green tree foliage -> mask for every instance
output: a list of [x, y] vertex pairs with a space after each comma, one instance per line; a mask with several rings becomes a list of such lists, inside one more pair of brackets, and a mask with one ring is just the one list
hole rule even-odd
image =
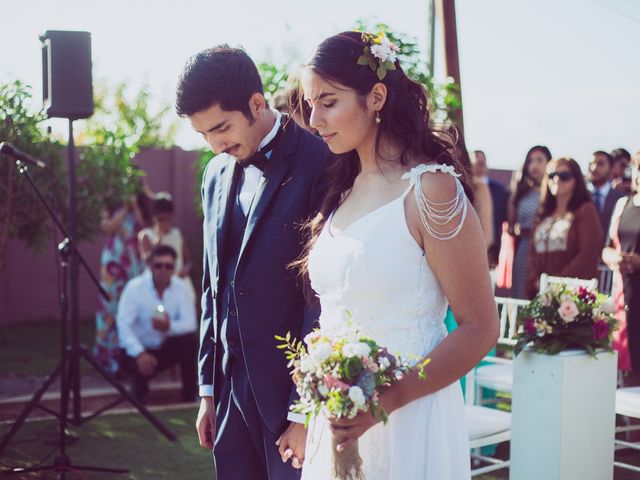
[[450, 79], [441, 84], [436, 82], [429, 74], [429, 65], [421, 51], [416, 38], [393, 30], [387, 25], [383, 23], [370, 24], [366, 21], [361, 19], [356, 22], [356, 30], [373, 33], [384, 32], [391, 42], [395, 44], [399, 49], [398, 57], [402, 67], [409, 78], [423, 85], [428, 92], [430, 101], [429, 108], [433, 121], [444, 122], [453, 122], [461, 105], [458, 85]]
[[[29, 168], [29, 172], [55, 210], [60, 212], [66, 197], [66, 184], [61, 145], [50, 138], [41, 124], [45, 118], [39, 113], [32, 113], [29, 108], [32, 100], [31, 88], [19, 80], [12, 83], [0, 83], [0, 138], [13, 144], [20, 149], [46, 162], [47, 169]], [[25, 179], [19, 172], [13, 161], [0, 161], [0, 268], [2, 268], [5, 249], [9, 238], [23, 239], [29, 247], [42, 248], [51, 234], [51, 226], [47, 220], [47, 214]]]
[[[165, 107], [155, 114], [150, 113], [148, 87], [143, 87], [130, 101], [124, 84], [120, 84], [111, 89], [100, 83], [95, 89], [95, 114], [89, 120], [74, 122], [75, 139], [78, 149], [77, 173], [78, 181], [77, 198], [78, 236], [80, 240], [91, 240], [99, 231], [102, 210], [122, 203], [139, 188], [141, 172], [131, 165], [132, 157], [145, 147], [167, 147], [173, 144], [175, 125], [164, 126], [164, 119], [170, 107]], [[50, 138], [42, 124], [45, 118], [41, 113], [33, 113], [31, 88], [22, 82], [16, 81], [10, 84], [0, 84], [0, 137], [32, 155], [46, 161], [47, 169], [29, 169], [38, 186], [59, 216], [66, 222], [67, 214], [67, 156], [64, 143]], [[14, 238], [37, 250], [43, 249], [52, 235], [52, 227], [44, 210], [26, 182], [18, 173], [13, 162], [0, 162], [0, 267], [8, 239]]]

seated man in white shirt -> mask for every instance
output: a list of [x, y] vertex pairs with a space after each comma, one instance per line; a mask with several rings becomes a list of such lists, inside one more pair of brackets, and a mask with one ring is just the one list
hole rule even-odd
[[186, 402], [195, 400], [197, 392], [197, 337], [195, 332], [197, 328], [195, 307], [188, 285], [174, 274], [177, 254], [171, 246], [159, 245], [152, 250], [148, 260], [149, 268], [144, 273], [128, 282], [121, 296], [118, 307], [117, 324], [120, 346], [124, 349], [126, 366], [133, 374], [133, 395], [143, 401], [148, 391], [148, 380], [158, 372], [179, 363], [182, 377], [182, 397]]

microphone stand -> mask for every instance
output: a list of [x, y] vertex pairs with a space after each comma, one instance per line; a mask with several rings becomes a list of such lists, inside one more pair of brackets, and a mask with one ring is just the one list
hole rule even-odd
[[[16, 159], [18, 170], [28, 182], [65, 239], [58, 245], [58, 254], [61, 270], [62, 283], [59, 298], [60, 318], [61, 324], [60, 343], [61, 359], [18, 416], [0, 443], [0, 455], [20, 428], [32, 410], [37, 407], [59, 419], [59, 445], [60, 451], [53, 465], [30, 468], [16, 468], [12, 470], [0, 472], [0, 474], [19, 474], [47, 470], [60, 470], [60, 479], [64, 480], [66, 471], [73, 470], [84, 470], [119, 474], [128, 473], [127, 469], [121, 469], [73, 465], [65, 450], [66, 432], [67, 422], [77, 425], [82, 425], [126, 399], [155, 427], [170, 441], [176, 441], [176, 436], [168, 429], [138, 400], [134, 397], [103, 367], [96, 360], [84, 345], [79, 345], [79, 327], [77, 319], [77, 303], [73, 309], [71, 323], [72, 329], [71, 342], [68, 341], [67, 326], [69, 321], [68, 314], [68, 276], [71, 280], [72, 302], [77, 300], [77, 262], [78, 260], [102, 295], [107, 301], [111, 298], [98, 281], [77, 247], [72, 237], [63, 225], [29, 174], [26, 163]], [[81, 357], [85, 360], [121, 394], [119, 398], [86, 417], [82, 417], [80, 409], [80, 384], [79, 363]], [[53, 381], [60, 375], [60, 411], [56, 412], [38, 403]], [[69, 174], [70, 178], [70, 219], [75, 213], [75, 170], [72, 128], [72, 120], [70, 120]], [[70, 390], [73, 386], [74, 397], [74, 415], [72, 419], [68, 419]], [[69, 223], [75, 231], [75, 220]]]

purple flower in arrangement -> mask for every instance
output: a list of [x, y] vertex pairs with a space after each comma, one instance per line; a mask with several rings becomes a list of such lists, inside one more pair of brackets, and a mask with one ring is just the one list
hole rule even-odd
[[368, 372], [364, 372], [361, 376], [359, 381], [355, 384], [361, 388], [367, 398], [370, 398], [375, 390], [376, 386], [375, 378], [375, 374]]
[[530, 336], [535, 336], [537, 332], [534, 319], [532, 318], [527, 318], [524, 323], [524, 329], [526, 334]]
[[583, 287], [579, 287], [577, 293], [580, 300], [586, 303], [591, 303], [595, 302], [596, 298], [595, 294]]
[[597, 341], [603, 340], [607, 338], [609, 334], [609, 326], [607, 320], [599, 320], [593, 323], [592, 329], [593, 333], [593, 338]]
[[121, 265], [114, 261], [110, 261], [106, 266], [107, 271], [110, 276], [114, 278], [118, 278], [122, 274], [123, 270]]

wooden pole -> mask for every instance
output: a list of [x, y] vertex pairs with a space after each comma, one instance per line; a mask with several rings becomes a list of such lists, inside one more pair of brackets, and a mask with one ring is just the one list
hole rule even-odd
[[[443, 41], [445, 53], [445, 74], [452, 79], [458, 85], [460, 97], [462, 95], [457, 34], [457, 29], [455, 7], [455, 0], [436, 0], [436, 8], [443, 34]], [[454, 120], [461, 136], [464, 137], [463, 111], [462, 104], [462, 99], [460, 98], [460, 107], [456, 113]]]

